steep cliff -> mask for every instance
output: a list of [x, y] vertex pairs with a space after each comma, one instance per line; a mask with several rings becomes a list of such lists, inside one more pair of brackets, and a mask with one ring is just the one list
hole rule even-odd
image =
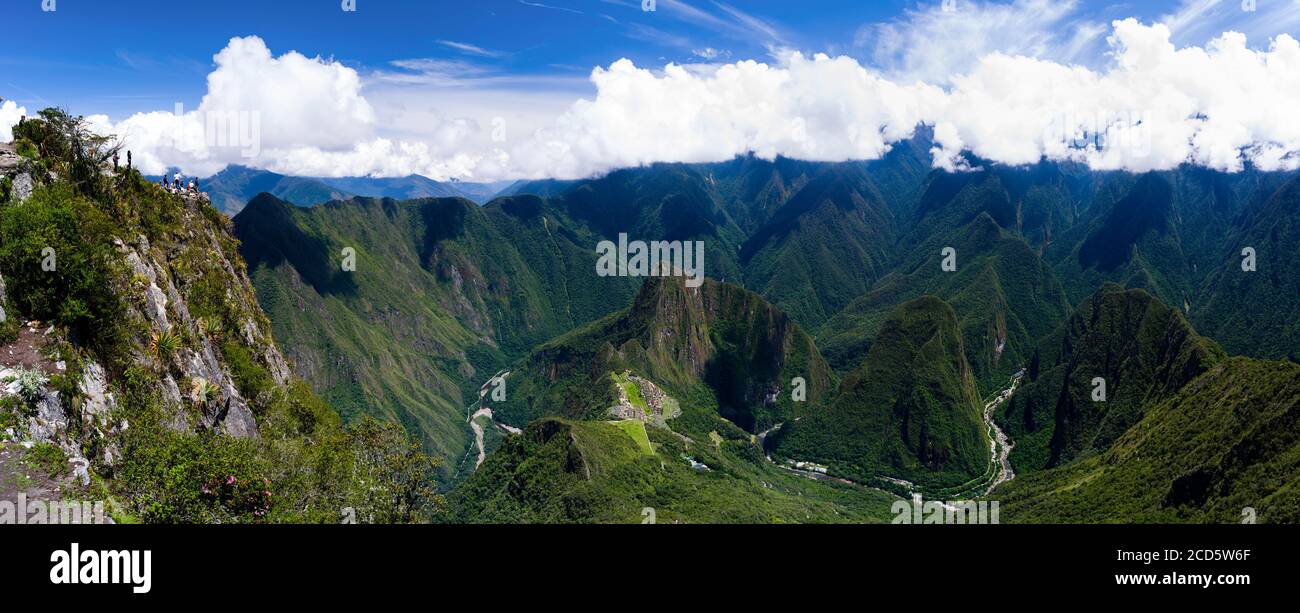
[[[116, 518], [163, 522], [250, 521], [333, 521], [346, 506], [365, 509], [380, 520], [401, 521], [417, 518], [413, 509], [378, 503], [359, 483], [395, 488], [415, 506], [431, 501], [418, 492], [429, 477], [401, 431], [372, 425], [345, 432], [337, 415], [296, 379], [271, 337], [269, 322], [258, 305], [228, 219], [216, 211], [202, 194], [169, 192], [129, 169], [115, 169], [104, 163], [115, 149], [109, 139], [90, 134], [81, 120], [54, 110], [16, 129], [16, 169], [33, 180], [31, 193], [10, 193], [0, 208], [0, 302], [5, 310], [0, 322], [0, 418], [5, 446], [45, 457], [52, 473], [72, 473], [61, 496], [81, 495], [111, 500]], [[395, 465], [408, 471], [402, 479], [373, 479]]]

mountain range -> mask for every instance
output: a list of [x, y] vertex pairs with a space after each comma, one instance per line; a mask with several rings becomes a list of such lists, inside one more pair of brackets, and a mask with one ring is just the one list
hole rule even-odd
[[[709, 164], [655, 164], [582, 180], [481, 185], [402, 179], [290, 177], [236, 166], [202, 182], [207, 195], [167, 194], [133, 171], [95, 172], [60, 142], [85, 142], [74, 119], [54, 113], [29, 122], [3, 157], [0, 306], [9, 317], [0, 341], [29, 342], [21, 322], [53, 322], [58, 354], [72, 371], [40, 391], [51, 400], [32, 409], [6, 399], [0, 417], [88, 464], [138, 516], [154, 521], [320, 519], [330, 507], [259, 505], [240, 491], [197, 500], [177, 499], [161, 466], [193, 466], [184, 483], [201, 486], [223, 471], [282, 485], [290, 497], [353, 501], [391, 519], [454, 522], [889, 522], [892, 502], [911, 495], [1001, 501], [1007, 522], [1233, 521], [1249, 506], [1265, 521], [1293, 521], [1300, 436], [1297, 352], [1300, 288], [1290, 271], [1300, 253], [1300, 180], [1292, 173], [1222, 173], [1191, 167], [1132, 175], [1048, 162], [1010, 168], [969, 157], [967, 173], [932, 170], [925, 133], [871, 162], [821, 163], [747, 156]], [[602, 267], [602, 242], [702, 252], [700, 284], [670, 266], [643, 277]], [[28, 259], [57, 237], [60, 256], [90, 276], [31, 276]], [[127, 404], [133, 426], [117, 431], [96, 410], [111, 397]], [[8, 363], [14, 377], [53, 365]], [[370, 490], [342, 477], [349, 471], [369, 474]]]
[[[377, 415], [415, 427], [433, 453], [462, 459], [442, 475], [472, 521], [503, 521], [497, 503], [537, 520], [612, 521], [610, 514], [556, 515], [551, 501], [535, 508], [501, 483], [535, 470], [533, 454], [592, 459], [602, 441], [633, 445], [596, 425], [639, 422], [655, 458], [680, 441], [697, 461], [700, 442], [714, 441], [717, 464], [743, 463], [747, 470], [824, 474], [860, 489], [952, 495], [998, 484], [994, 498], [1112, 453], [1196, 382], [1231, 363], [1248, 370], [1286, 367], [1266, 360], [1295, 359], [1294, 316], [1300, 297], [1286, 268], [1297, 252], [1296, 177], [1285, 173], [1218, 173], [1193, 167], [1135, 175], [1050, 163], [1014, 168], [972, 160], [973, 172], [930, 171], [924, 134], [875, 162], [830, 164], [746, 157], [715, 164], [654, 164], [588, 180], [519, 182], [482, 207], [457, 199], [388, 200], [354, 198], [305, 209], [262, 195], [234, 220], [258, 295], [298, 373], [348, 415]], [[595, 273], [596, 242], [619, 238], [703, 242], [706, 284], [696, 289], [671, 279], [603, 277]], [[1017, 477], [1002, 485], [988, 433], [994, 424], [1012, 440], [1008, 461]], [[358, 273], [330, 272], [341, 249], [352, 244], [360, 255]], [[1108, 385], [1103, 405], [1090, 401], [1097, 378]], [[1009, 398], [986, 417], [987, 400], [1009, 389]], [[1025, 517], [1054, 521], [1037, 500]], [[1245, 248], [1256, 254], [1251, 270], [1243, 269]], [[695, 514], [683, 520], [717, 521], [719, 516]], [[487, 395], [497, 382], [505, 399]]]
[[[208, 195], [215, 207], [230, 215], [237, 214], [248, 202], [261, 193], [268, 193], [293, 204], [305, 207], [358, 196], [407, 200], [434, 197], [460, 197], [482, 204], [516, 183], [512, 181], [485, 183], [463, 182], [459, 181], [441, 182], [418, 175], [391, 178], [369, 177], [295, 177], [243, 166], [230, 165], [215, 175], [199, 180], [200, 189]], [[162, 177], [153, 177], [157, 182]]]

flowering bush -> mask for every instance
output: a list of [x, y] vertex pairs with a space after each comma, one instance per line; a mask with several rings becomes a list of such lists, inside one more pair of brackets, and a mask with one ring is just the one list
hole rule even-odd
[[34, 369], [19, 368], [17, 379], [19, 396], [30, 405], [35, 403], [40, 400], [44, 392], [44, 387], [48, 384], [49, 380], [41, 371]]

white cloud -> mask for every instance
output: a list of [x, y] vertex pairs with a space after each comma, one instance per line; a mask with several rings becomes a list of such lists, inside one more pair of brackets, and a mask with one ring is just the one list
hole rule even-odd
[[196, 109], [187, 113], [157, 112], [138, 114], [108, 127], [135, 153], [140, 169], [157, 174], [174, 165], [194, 173], [215, 172], [228, 163], [246, 163], [258, 159], [278, 159], [283, 152], [306, 149], [333, 152], [349, 150], [374, 137], [375, 113], [361, 93], [361, 81], [356, 71], [333, 61], [306, 57], [293, 51], [275, 58], [260, 37], [235, 38], [213, 58], [217, 68], [207, 76], [208, 91]]
[[720, 160], [751, 151], [766, 158], [781, 155], [813, 160], [871, 159], [884, 154], [889, 143], [910, 136], [943, 92], [930, 86], [900, 86], [876, 76], [849, 58], [807, 57], [795, 53], [779, 66], [747, 61], [719, 66], [669, 66], [659, 74], [622, 60], [591, 75], [599, 94], [592, 100], [579, 101], [552, 126], [511, 151], [513, 165], [526, 176], [581, 177], [609, 169], [661, 161], [699, 162]]
[[716, 67], [667, 67], [661, 74], [639, 68], [624, 60], [592, 75], [599, 92], [593, 100], [580, 102], [534, 140], [512, 150], [512, 165], [524, 175], [574, 177], [657, 161], [700, 162], [752, 152], [764, 157], [780, 155], [813, 160], [874, 159], [921, 123], [935, 126], [935, 166], [957, 170], [965, 167], [964, 151], [994, 162], [1017, 165], [1048, 159], [1081, 161], [1100, 169], [1152, 170], [1192, 163], [1227, 171], [1240, 170], [1247, 161], [1269, 170], [1300, 167], [1300, 80], [1300, 44], [1289, 35], [1278, 36], [1266, 50], [1251, 50], [1242, 34], [1227, 33], [1205, 47], [1175, 48], [1168, 27], [1127, 20], [1113, 23], [1112, 64], [1105, 70], [995, 52], [978, 61], [968, 73], [954, 77], [948, 90], [925, 84], [905, 85], [882, 77], [849, 58], [787, 54], [775, 66], [748, 61]]
[[0, 142], [9, 142], [13, 140], [12, 127], [19, 123], [20, 119], [28, 114], [25, 107], [21, 107], [11, 100], [7, 100], [0, 104]]
[[499, 59], [509, 57], [510, 53], [488, 49], [475, 45], [456, 41], [444, 40], [439, 40], [438, 43], [442, 45], [466, 54], [488, 58]]
[[978, 2], [963, 0], [947, 7], [938, 1], [904, 12], [900, 18], [890, 22], [862, 26], [855, 37], [855, 46], [866, 51], [873, 64], [895, 79], [947, 84], [952, 77], [968, 72], [985, 56], [997, 52], [1012, 55], [1022, 55], [1068, 63], [1098, 56], [1096, 46], [1104, 41], [1106, 25], [1077, 17], [1078, 4], [1076, 0], [1016, 0], [1010, 3]]
[[1111, 40], [1115, 53], [1115, 65], [1103, 73], [1034, 59], [995, 54], [984, 59], [972, 73], [958, 78], [936, 123], [941, 152], [937, 155], [937, 165], [952, 166], [963, 148], [994, 161], [1016, 165], [1035, 162], [1040, 158], [1080, 160], [1095, 168], [1135, 170], [1168, 169], [1187, 162], [1227, 171], [1239, 171], [1247, 160], [1266, 169], [1295, 168], [1300, 162], [1300, 121], [1293, 111], [1300, 103], [1300, 44], [1288, 35], [1279, 36], [1266, 51], [1250, 50], [1243, 35], [1228, 32], [1205, 47], [1177, 48], [1170, 42], [1170, 30], [1163, 25], [1145, 26], [1133, 20], [1116, 22]]
[[[1176, 47], [1170, 27], [1129, 20], [1112, 23], [1107, 64], [1101, 67], [992, 51], [940, 85], [902, 80], [848, 58], [780, 52], [774, 61], [669, 66], [653, 71], [623, 59], [590, 74], [594, 93], [576, 101], [571, 84], [492, 72], [474, 64], [414, 59], [362, 79], [356, 71], [333, 61], [290, 52], [275, 58], [259, 38], [234, 39], [219, 55], [199, 110], [179, 115], [162, 112], [139, 114], [115, 124], [95, 117], [104, 130], [122, 135], [146, 173], [178, 165], [185, 173], [208, 174], [237, 162], [290, 174], [319, 176], [420, 174], [438, 179], [584, 178], [616, 168], [659, 162], [712, 162], [747, 153], [829, 161], [878, 158], [922, 124], [935, 127], [935, 167], [963, 170], [967, 153], [1000, 164], [1030, 164], [1043, 158], [1080, 161], [1098, 169], [1165, 170], [1187, 162], [1233, 172], [1249, 162], [1266, 169], [1300, 168], [1300, 43], [1286, 34], [1253, 49], [1242, 34], [1226, 33], [1204, 46]], [[204, 121], [212, 114], [256, 111], [261, 120], [257, 156], [246, 158], [247, 145], [214, 147]]]

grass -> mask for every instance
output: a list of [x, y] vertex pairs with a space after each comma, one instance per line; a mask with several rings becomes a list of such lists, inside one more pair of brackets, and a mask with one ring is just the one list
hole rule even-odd
[[27, 451], [26, 459], [35, 467], [55, 479], [59, 478], [68, 473], [68, 458], [61, 448], [49, 443], [38, 443]]
[[[467, 481], [449, 495], [452, 522], [563, 523], [640, 523], [644, 507], [655, 508], [658, 523], [888, 523], [893, 496], [876, 490], [803, 478], [771, 465], [750, 441], [727, 439], [720, 445], [693, 443], [668, 430], [655, 427], [643, 429], [658, 453], [650, 455], [616, 423], [544, 419], [530, 426], [526, 435], [509, 437]], [[683, 457], [690, 456], [711, 467], [711, 472], [694, 470]]]
[[627, 434], [633, 439], [642, 453], [649, 456], [653, 456], [654, 452], [648, 437], [644, 422], [637, 420], [624, 420], [611, 423]]
[[634, 408], [639, 409], [645, 414], [649, 414], [652, 412], [642, 393], [639, 385], [630, 379], [628, 373], [611, 373], [611, 376], [616, 384], [623, 390], [628, 400]]

